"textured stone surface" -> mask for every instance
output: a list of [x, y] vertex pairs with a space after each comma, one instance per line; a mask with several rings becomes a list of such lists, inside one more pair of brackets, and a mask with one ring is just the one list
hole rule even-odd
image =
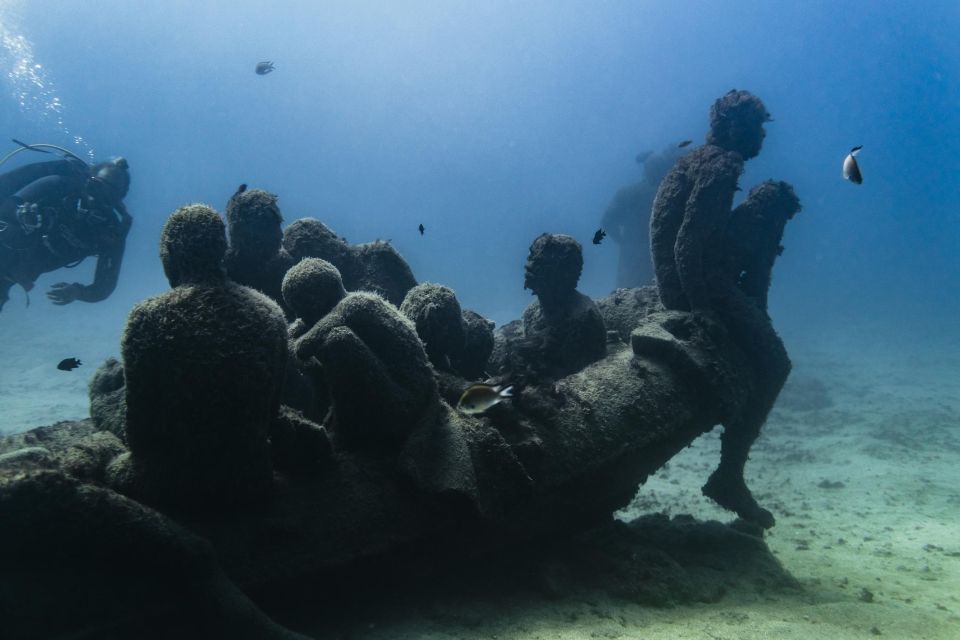
[[283, 246], [298, 261], [307, 257], [321, 258], [333, 264], [341, 274], [344, 285], [348, 291], [367, 291], [377, 293], [398, 307], [402, 302], [407, 292], [417, 284], [411, 269], [402, 257], [388, 242], [378, 241], [357, 245], [350, 245], [321, 222], [313, 218], [304, 218], [294, 222], [284, 231]]
[[408, 291], [399, 310], [413, 322], [432, 364], [439, 369], [448, 370], [452, 368], [451, 359], [461, 355], [466, 345], [466, 327], [460, 305], [453, 290], [435, 283], [421, 283]]

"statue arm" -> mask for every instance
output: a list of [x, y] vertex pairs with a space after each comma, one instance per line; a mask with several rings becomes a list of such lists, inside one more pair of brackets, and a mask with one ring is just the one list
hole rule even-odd
[[315, 357], [319, 360], [321, 350], [326, 339], [331, 330], [336, 326], [335, 323], [322, 319], [317, 322], [308, 330], [293, 341], [291, 345], [293, 354], [300, 363], [306, 363], [310, 361], [311, 357]]

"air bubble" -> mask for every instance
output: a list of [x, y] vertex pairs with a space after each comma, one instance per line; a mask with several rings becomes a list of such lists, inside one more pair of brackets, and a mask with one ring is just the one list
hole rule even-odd
[[0, 26], [0, 69], [5, 69], [6, 88], [18, 104], [22, 113], [42, 122], [51, 122], [55, 128], [56, 137], [71, 139], [92, 157], [93, 151], [82, 137], [72, 135], [67, 128], [63, 117], [64, 105], [57, 93], [55, 85], [46, 75], [43, 65], [35, 60], [30, 42], [22, 35], [14, 33], [8, 12], [4, 10]]

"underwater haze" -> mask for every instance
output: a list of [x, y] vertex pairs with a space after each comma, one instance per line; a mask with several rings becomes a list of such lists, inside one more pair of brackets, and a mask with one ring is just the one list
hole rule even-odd
[[[435, 619], [358, 617], [355, 639], [460, 638], [703, 637], [960, 638], [960, 239], [960, 1], [725, 0], [589, 1], [372, 1], [0, 0], [0, 156], [17, 148], [13, 140], [62, 146], [90, 163], [122, 155], [129, 163], [132, 184], [124, 202], [133, 218], [118, 285], [106, 301], [55, 306], [44, 293], [58, 281], [92, 283], [96, 258], [41, 276], [30, 294], [15, 286], [0, 314], [0, 436], [89, 416], [88, 381], [105, 358], [118, 357], [127, 314], [136, 303], [170, 288], [158, 258], [161, 227], [175, 208], [202, 202], [222, 213], [240, 184], [276, 193], [285, 224], [315, 216], [352, 244], [387, 239], [409, 263], [418, 282], [436, 282], [454, 289], [461, 305], [505, 325], [535, 299], [524, 287], [524, 266], [532, 240], [544, 232], [572, 235], [584, 248], [579, 291], [598, 299], [616, 289], [620, 248], [614, 237], [591, 243], [616, 192], [642, 179], [637, 154], [693, 141], [683, 154], [704, 143], [713, 101], [735, 88], [759, 96], [771, 115], [760, 155], [746, 162], [736, 203], [767, 178], [791, 183], [803, 207], [785, 228], [783, 253], [774, 266], [768, 313], [795, 366], [746, 468], [750, 484], [778, 519], [764, 541], [806, 591], [785, 601], [731, 589], [728, 600], [658, 611], [599, 600], [596, 606], [550, 603], [476, 613], [469, 597]], [[699, 494], [719, 455], [715, 432], [700, 440], [650, 479], [621, 518], [657, 512], [732, 519]], [[862, 185], [843, 179], [843, 158], [859, 144]], [[0, 172], [56, 157], [25, 150], [0, 166]], [[58, 361], [79, 358], [79, 368], [58, 371]], [[276, 68], [263, 76], [254, 71], [262, 60]]]
[[[118, 288], [107, 302], [53, 309], [40, 293], [63, 272], [42, 277], [28, 312], [17, 290], [0, 318], [0, 331], [22, 322], [68, 333], [76, 317], [95, 312], [115, 337], [131, 304], [166, 288], [157, 253], [158, 230], [173, 208], [198, 200], [221, 210], [240, 182], [277, 193], [286, 221], [314, 215], [353, 243], [388, 238], [410, 263], [419, 281], [438, 281], [455, 289], [462, 303], [502, 323], [517, 316], [531, 298], [522, 288], [522, 263], [531, 240], [543, 231], [573, 234], [586, 246], [582, 291], [601, 296], [614, 287], [617, 245], [588, 243], [614, 191], [639, 177], [635, 154], [685, 139], [703, 142], [710, 103], [731, 88], [747, 89], [761, 98], [773, 116], [761, 156], [749, 162], [741, 183], [745, 188], [769, 177], [792, 182], [805, 208], [787, 230], [784, 255], [776, 267], [771, 314], [786, 336], [812, 331], [816, 339], [951, 339], [956, 344], [960, 258], [960, 111], [959, 4], [926, 1], [921, 10], [897, 3], [778, 2], [485, 2], [314, 3], [310, 2], [97, 2], [0, 1], [1, 129], [6, 138], [63, 145], [92, 160], [121, 155], [130, 161], [133, 185], [125, 203], [135, 219]], [[864, 145], [859, 160], [866, 180], [858, 187], [839, 178], [842, 159], [853, 145]], [[259, 60], [273, 60], [276, 72], [258, 77], [253, 68]], [[92, 258], [68, 279], [90, 282]], [[24, 152], [10, 163], [43, 159]]]

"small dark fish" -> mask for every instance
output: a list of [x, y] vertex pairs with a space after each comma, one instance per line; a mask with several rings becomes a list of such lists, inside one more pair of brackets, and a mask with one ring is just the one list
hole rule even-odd
[[36, 151], [42, 153], [51, 153], [51, 152], [28, 144], [16, 139], [11, 139], [14, 143], [26, 149]]
[[270, 73], [276, 69], [271, 61], [260, 61], [256, 66], [255, 70], [258, 75], [265, 75]]
[[419, 223], [418, 229], [421, 236], [424, 235], [425, 229], [424, 225], [421, 223], [420, 225]]
[[58, 369], [64, 371], [70, 371], [82, 365], [82, 363], [79, 359], [75, 358], [68, 358], [59, 362], [57, 366]]
[[692, 144], [692, 140], [685, 140], [678, 144], [678, 148], [683, 148]]
[[596, 231], [591, 242], [595, 245], [599, 245], [606, 236], [606, 232], [601, 228]]
[[458, 402], [457, 409], [468, 415], [481, 414], [505, 399], [512, 397], [513, 386], [492, 385], [484, 383], [475, 383], [465, 390]]
[[862, 148], [862, 144], [854, 147], [846, 157], [843, 163], [842, 174], [844, 179], [846, 179], [856, 184], [862, 184], [862, 175], [855, 157]]
[[236, 196], [245, 192], [247, 188], [247, 184], [243, 183], [244, 184], [240, 184], [236, 192]]

